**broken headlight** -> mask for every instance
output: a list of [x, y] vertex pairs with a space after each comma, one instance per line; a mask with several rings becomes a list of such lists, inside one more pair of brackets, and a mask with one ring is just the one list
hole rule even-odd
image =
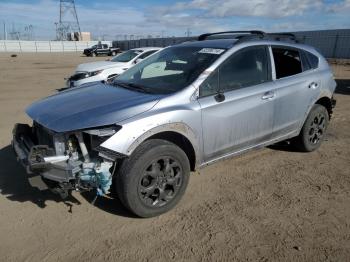
[[116, 125], [114, 126], [110, 126], [101, 128], [85, 130], [82, 132], [92, 135], [102, 137], [109, 137], [113, 135], [119, 131], [122, 127], [120, 126], [116, 126]]
[[93, 129], [83, 130], [83, 137], [86, 144], [89, 150], [94, 150], [98, 147], [104, 142], [119, 131], [122, 127], [120, 126], [112, 125], [114, 126], [109, 126], [98, 128]]
[[98, 71], [89, 72], [85, 75], [88, 75], [85, 77], [92, 77], [97, 75], [103, 72], [103, 70], [96, 70]]

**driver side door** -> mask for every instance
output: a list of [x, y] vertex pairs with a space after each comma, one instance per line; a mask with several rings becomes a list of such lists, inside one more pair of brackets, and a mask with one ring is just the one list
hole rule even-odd
[[201, 107], [202, 122], [203, 152], [204, 162], [210, 162], [230, 154], [253, 147], [270, 139], [273, 127], [274, 101], [274, 92], [271, 80], [271, 69], [270, 57], [267, 46], [254, 46], [241, 49], [234, 53], [215, 70], [204, 82], [200, 87], [200, 93], [198, 101]]

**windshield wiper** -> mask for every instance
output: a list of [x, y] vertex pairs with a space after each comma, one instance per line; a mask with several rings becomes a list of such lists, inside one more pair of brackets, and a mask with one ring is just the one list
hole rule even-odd
[[123, 82], [119, 81], [115, 81], [111, 84], [116, 85], [117, 85], [127, 89], [139, 91], [146, 93], [153, 93], [151, 92], [150, 91], [150, 90], [143, 86], [132, 83]]

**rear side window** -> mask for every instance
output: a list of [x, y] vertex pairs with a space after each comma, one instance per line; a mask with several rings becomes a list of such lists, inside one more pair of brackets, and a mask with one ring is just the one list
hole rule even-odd
[[309, 62], [310, 65], [312, 69], [314, 69], [318, 68], [319, 60], [320, 59], [316, 56], [310, 53], [305, 51], [305, 53]]
[[286, 48], [276, 47], [272, 47], [276, 71], [276, 78], [278, 79], [298, 74], [302, 72], [302, 66], [300, 54], [298, 50]]

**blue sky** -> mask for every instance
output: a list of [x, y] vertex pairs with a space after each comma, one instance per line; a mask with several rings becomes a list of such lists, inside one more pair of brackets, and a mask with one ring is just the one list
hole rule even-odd
[[[234, 30], [261, 29], [267, 31], [290, 31], [323, 29], [350, 28], [350, 0], [207, 0], [189, 0], [185, 1], [155, 0], [140, 1], [134, 0], [125, 1], [113, 0], [96, 1], [88, 0], [76, 0], [77, 11], [82, 31], [91, 31], [95, 38], [103, 36], [108, 39], [124, 38], [125, 35], [145, 36], [149, 35], [158, 36], [184, 36], [188, 27], [194, 36], [204, 32], [224, 30]], [[36, 0], [32, 1], [16, 0], [0, 0], [0, 23], [7, 22], [7, 31], [11, 31], [13, 22], [16, 30], [24, 32], [24, 26], [32, 24], [37, 39], [55, 39], [55, 23], [59, 18], [59, 0]], [[3, 37], [1, 29], [0, 37]]]

